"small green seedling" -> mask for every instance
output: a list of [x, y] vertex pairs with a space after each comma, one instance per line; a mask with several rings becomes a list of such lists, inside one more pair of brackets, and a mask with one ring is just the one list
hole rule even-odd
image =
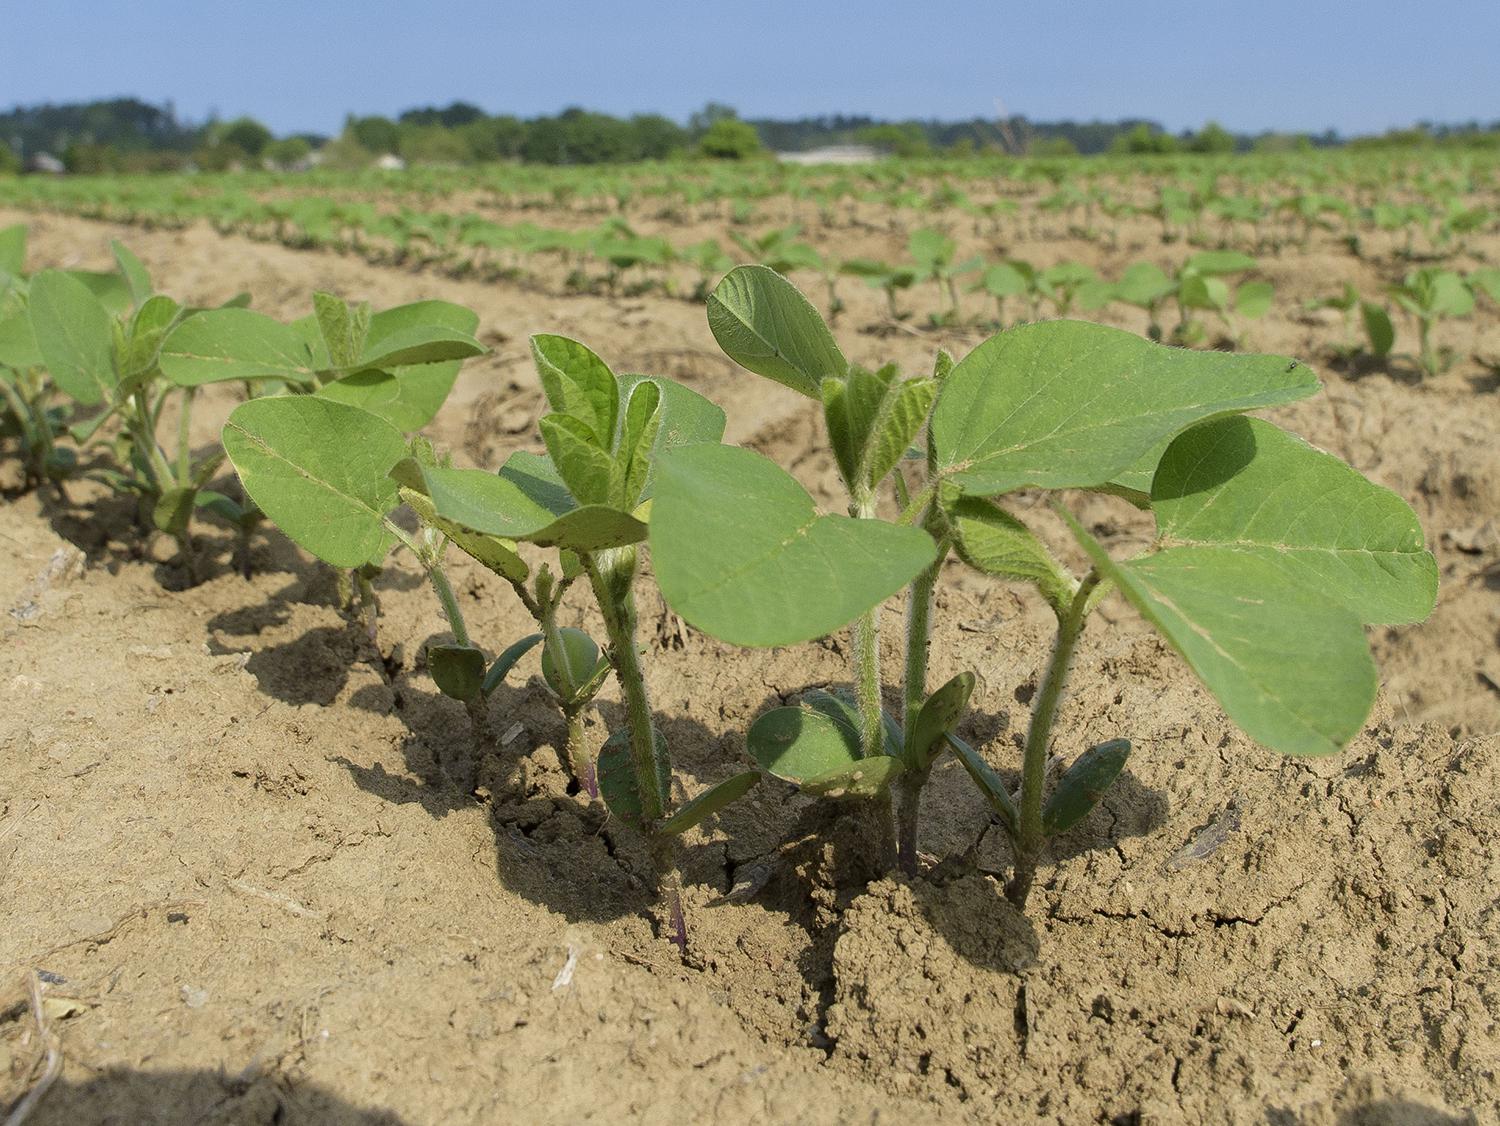
[[936, 284], [946, 297], [947, 307], [942, 319], [950, 323], [957, 323], [961, 317], [958, 279], [977, 270], [983, 264], [979, 258], [973, 258], [954, 264], [958, 244], [950, 237], [936, 229], [924, 228], [912, 232], [908, 240], [908, 254], [915, 263], [918, 280], [931, 281]]
[[1475, 305], [1474, 292], [1456, 272], [1428, 267], [1407, 274], [1400, 285], [1392, 287], [1391, 292], [1398, 305], [1416, 322], [1419, 341], [1418, 363], [1423, 373], [1430, 377], [1438, 376], [1451, 361], [1451, 354], [1436, 348], [1432, 340], [1432, 330], [1445, 319], [1466, 317], [1472, 313]]
[[[940, 352], [931, 377], [901, 378], [891, 367], [873, 374], [848, 363], [814, 309], [787, 281], [764, 267], [739, 267], [709, 300], [709, 324], [724, 350], [743, 366], [821, 402], [853, 518], [818, 514], [802, 487], [765, 457], [726, 446], [690, 446], [665, 453], [649, 532], [658, 582], [667, 601], [691, 624], [732, 643], [766, 647], [815, 638], [855, 619], [854, 703], [823, 692], [757, 718], [747, 742], [764, 770], [811, 793], [863, 800], [882, 813], [897, 793], [894, 859], [915, 874], [921, 795], [936, 758], [952, 749], [987, 799], [1014, 847], [1011, 901], [1024, 906], [1048, 842], [1084, 818], [1124, 768], [1131, 745], [1116, 738], [1079, 753], [1047, 794], [1054, 722], [1085, 623], [1107, 589], [1116, 588], [1167, 638], [1245, 731], [1266, 746], [1297, 756], [1332, 753], [1359, 731], [1377, 684], [1363, 626], [1421, 620], [1434, 604], [1437, 570], [1410, 507], [1341, 462], [1242, 412], [1304, 398], [1319, 387], [1310, 370], [1283, 357], [1202, 353], [1166, 347], [1105, 326], [1064, 320], [1022, 325], [990, 338], [957, 364]], [[979, 571], [1033, 587], [1058, 619], [1056, 642], [1032, 708], [1017, 792], [957, 732], [979, 678], [963, 671], [929, 694], [927, 675], [933, 592], [942, 562], [951, 553]], [[1159, 536], [1145, 554], [1116, 561], [1062, 508], [1091, 565], [1077, 575], [1001, 499], [1019, 490], [1096, 490], [1153, 510]], [[908, 582], [902, 718], [895, 722], [880, 707], [878, 605]], [[890, 487], [900, 515], [893, 524], [876, 518], [877, 491]]]
[[[1335, 309], [1342, 315], [1344, 333], [1342, 342], [1334, 351], [1346, 358], [1352, 358], [1365, 350], [1378, 359], [1384, 359], [1391, 351], [1395, 338], [1395, 329], [1385, 308], [1362, 298], [1353, 285], [1346, 282], [1340, 295], [1314, 301], [1309, 304], [1310, 309]], [[1362, 349], [1356, 339], [1354, 323], [1356, 312], [1365, 337], [1367, 348]]]

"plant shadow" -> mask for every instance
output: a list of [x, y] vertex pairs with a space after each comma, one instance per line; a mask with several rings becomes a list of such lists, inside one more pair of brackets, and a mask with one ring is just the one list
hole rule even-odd
[[140, 1071], [124, 1068], [109, 1068], [83, 1081], [62, 1078], [47, 1091], [26, 1120], [33, 1126], [75, 1126], [79, 1123], [108, 1122], [152, 1123], [161, 1126], [229, 1126], [238, 1122], [317, 1123], [321, 1126], [403, 1126], [403, 1119], [390, 1110], [357, 1106], [315, 1082], [283, 1083], [264, 1075], [251, 1078], [230, 1077], [219, 1070]]

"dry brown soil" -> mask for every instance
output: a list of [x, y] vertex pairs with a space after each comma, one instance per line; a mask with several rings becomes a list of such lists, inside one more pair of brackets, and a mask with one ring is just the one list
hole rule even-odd
[[[36, 1082], [47, 1045], [27, 993], [34, 972], [63, 1070], [30, 1123], [935, 1122], [1431, 1124], [1500, 1121], [1500, 814], [1500, 402], [1486, 369], [1467, 359], [1425, 386], [1400, 362], [1354, 379], [1330, 373], [1326, 393], [1275, 416], [1413, 502], [1440, 561], [1443, 587], [1431, 623], [1373, 635], [1384, 691], [1366, 730], [1336, 759], [1292, 762], [1249, 744], [1172, 654], [1116, 598], [1088, 629], [1056, 739], [1063, 753], [1122, 734], [1138, 748], [1119, 787], [1057, 847], [1024, 918], [999, 894], [1008, 854], [965, 776], [945, 762], [925, 803], [924, 853], [974, 856], [915, 881], [870, 877], [848, 814], [768, 783], [684, 842], [691, 945], [685, 960], [652, 933], [646, 861], [630, 837], [570, 792], [555, 749], [563, 732], [531, 662], [495, 698], [473, 793], [448, 781], [473, 753], [464, 710], [436, 693], [421, 657], [443, 622], [412, 565], [397, 561], [378, 582], [383, 608], [375, 641], [336, 609], [333, 576], [273, 533], [256, 538], [251, 580], [230, 570], [230, 536], [208, 523], [199, 530], [205, 582], [188, 590], [165, 544], [141, 548], [129, 507], [101, 493], [15, 495], [0, 507], [0, 1108]], [[386, 304], [438, 295], [473, 306], [494, 353], [470, 366], [431, 435], [466, 462], [491, 466], [531, 437], [541, 406], [524, 347], [529, 331], [577, 334], [622, 368], [682, 378], [728, 408], [731, 438], [779, 457], [830, 505], [835, 483], [813, 413], [790, 393], [740, 373], [717, 353], [697, 305], [661, 297], [619, 300], [448, 280], [191, 230], [157, 234], [41, 216], [33, 220], [34, 263], [105, 267], [108, 237], [126, 238], [169, 293], [203, 303], [249, 288], [265, 311], [300, 316], [319, 287]], [[846, 676], [847, 638], [787, 650], [739, 652], [683, 628], [644, 584], [649, 683], [687, 795], [746, 766], [741, 732], [766, 705]], [[1048, 635], [1046, 613], [1025, 593], [952, 568], [940, 590], [933, 677], [976, 668], [987, 687], [964, 731], [1010, 777]], [[1280, 311], [1254, 328], [1254, 346], [1318, 359], [1337, 327], [1293, 310], [1372, 270], [1331, 248], [1270, 261]], [[936, 344], [964, 351], [978, 332], [879, 331], [879, 296], [852, 289], [839, 330], [854, 359], [925, 367]], [[475, 636], [493, 652], [530, 627], [509, 591], [460, 561], [455, 579]], [[1076, 256], [1113, 271], [1133, 254], [1167, 255], [1143, 225], [1108, 255], [1087, 243], [1010, 248], [1037, 261]], [[1139, 517], [1103, 498], [1072, 498], [1086, 523], [1121, 549], [1144, 535]], [[1496, 355], [1500, 329], [1488, 309], [1449, 342]], [[589, 725], [595, 741], [620, 714], [612, 686]], [[206, 444], [232, 401], [200, 422]], [[599, 629], [580, 598], [570, 619]]]

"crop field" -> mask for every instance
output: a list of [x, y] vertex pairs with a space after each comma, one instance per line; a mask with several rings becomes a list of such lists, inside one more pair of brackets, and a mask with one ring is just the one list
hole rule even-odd
[[0, 179], [0, 632], [0, 1102], [35, 1122], [778, 1122], [1458, 1123], [1495, 1121], [1500, 1080], [1500, 158], [1479, 152], [893, 161], [838, 167], [715, 164]]

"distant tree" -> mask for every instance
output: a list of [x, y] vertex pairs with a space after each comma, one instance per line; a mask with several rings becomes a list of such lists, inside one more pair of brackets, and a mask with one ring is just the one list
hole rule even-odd
[[514, 116], [503, 115], [492, 117], [483, 117], [460, 126], [455, 131], [463, 140], [470, 152], [471, 159], [482, 162], [516, 158], [519, 154], [526, 135], [526, 125]]
[[1211, 121], [1200, 131], [1189, 138], [1185, 147], [1191, 152], [1210, 154], [1225, 154], [1234, 152], [1237, 146], [1236, 137], [1218, 123]]
[[701, 137], [720, 121], [738, 119], [738, 113], [734, 108], [725, 104], [711, 101], [690, 116], [688, 126], [689, 131], [695, 136]]
[[630, 119], [630, 126], [634, 136], [634, 147], [637, 159], [663, 159], [684, 150], [688, 143], [688, 134], [681, 126], [661, 115], [648, 114], [635, 116]]
[[1110, 152], [1118, 154], [1156, 154], [1173, 153], [1178, 151], [1178, 142], [1176, 138], [1147, 123], [1140, 123], [1128, 132], [1116, 137], [1110, 147]]
[[931, 155], [932, 147], [920, 123], [906, 122], [901, 124], [887, 123], [863, 127], [855, 132], [854, 137], [858, 142], [899, 157], [918, 157]]
[[379, 116], [356, 117], [350, 116], [346, 121], [345, 132], [361, 147], [371, 153], [378, 155], [397, 152], [400, 144], [400, 131], [396, 123], [385, 117]]
[[1304, 133], [1282, 133], [1273, 132], [1258, 135], [1252, 143], [1252, 151], [1259, 153], [1287, 153], [1311, 151], [1314, 147], [1311, 137]]
[[294, 136], [279, 140], [274, 140], [263, 149], [260, 155], [264, 160], [277, 167], [284, 169], [296, 165], [307, 158], [313, 149], [306, 137]]
[[763, 150], [759, 136], [752, 125], [734, 118], [721, 118], [709, 127], [699, 140], [698, 149], [702, 155], [716, 159], [746, 159], [760, 154]]
[[1042, 158], [1049, 158], [1075, 156], [1079, 153], [1077, 146], [1071, 140], [1064, 136], [1054, 136], [1034, 139], [1027, 148], [1027, 155]]
[[19, 158], [5, 142], [0, 142], [0, 175], [13, 175], [20, 172], [22, 166]]
[[432, 126], [439, 125], [452, 129], [467, 125], [487, 117], [482, 109], [472, 104], [460, 101], [454, 101], [446, 107], [426, 107], [410, 109], [400, 115], [398, 123], [402, 125]]
[[472, 150], [462, 135], [456, 131], [440, 125], [420, 126], [407, 124], [400, 127], [399, 155], [409, 164], [463, 164], [472, 159]]
[[274, 139], [272, 132], [264, 125], [250, 117], [241, 117], [217, 127], [212, 142], [232, 145], [251, 158], [259, 157], [264, 150]]

